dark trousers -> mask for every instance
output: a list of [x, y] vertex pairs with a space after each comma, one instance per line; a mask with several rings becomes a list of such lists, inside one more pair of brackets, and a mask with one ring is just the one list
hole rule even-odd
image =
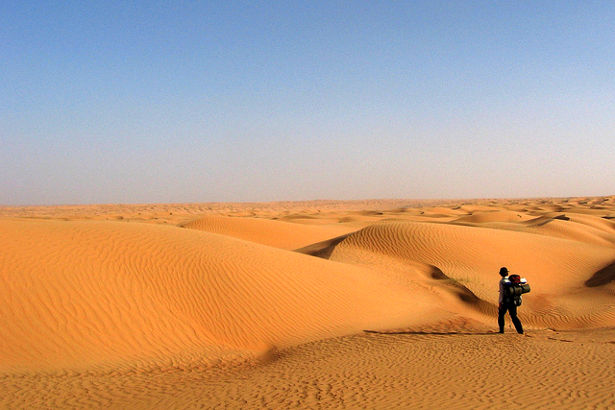
[[505, 322], [504, 317], [507, 311], [508, 311], [516, 330], [519, 334], [523, 334], [523, 328], [521, 323], [517, 315], [517, 306], [511, 303], [512, 304], [503, 304], [499, 307], [498, 314], [498, 323], [500, 332], [504, 333], [504, 328]]

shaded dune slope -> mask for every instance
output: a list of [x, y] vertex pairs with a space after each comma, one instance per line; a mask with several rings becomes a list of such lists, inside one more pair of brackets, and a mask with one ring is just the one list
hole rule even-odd
[[290, 250], [302, 247], [354, 231], [356, 228], [340, 225], [310, 225], [256, 218], [241, 218], [222, 216], [206, 216], [188, 222], [181, 225], [182, 227], [220, 234], [266, 245]]
[[615, 262], [603, 268], [597, 272], [590, 278], [584, 284], [589, 287], [596, 287], [605, 285], [610, 283], [615, 280]]
[[331, 254], [337, 245], [348, 237], [348, 234], [333, 238], [306, 246], [295, 250], [297, 252], [326, 259], [330, 258]]
[[367, 327], [389, 327], [422, 309], [408, 302], [403, 293], [382, 285], [380, 279], [369, 270], [199, 231], [154, 225], [107, 222], [1, 221], [0, 226], [0, 278], [3, 302], [0, 306], [0, 363], [3, 370], [73, 368], [90, 366], [158, 365], [206, 362], [238, 351], [260, 354], [274, 347], [283, 347], [309, 340], [356, 332]]

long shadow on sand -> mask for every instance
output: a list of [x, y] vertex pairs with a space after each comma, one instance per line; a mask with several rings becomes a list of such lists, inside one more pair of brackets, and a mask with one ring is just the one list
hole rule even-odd
[[444, 332], [437, 332], [415, 331], [383, 331], [367, 330], [363, 330], [364, 333], [380, 334], [385, 335], [399, 335], [403, 334], [410, 335], [498, 335], [499, 333], [494, 331], [490, 332], [460, 332], [456, 331]]

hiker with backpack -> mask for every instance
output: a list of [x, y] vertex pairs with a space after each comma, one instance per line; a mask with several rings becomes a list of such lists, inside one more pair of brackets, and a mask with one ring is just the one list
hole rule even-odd
[[504, 317], [507, 311], [509, 314], [517, 332], [520, 334], [524, 333], [522, 325], [517, 315], [517, 307], [521, 305], [522, 302], [521, 295], [530, 291], [530, 287], [526, 280], [518, 275], [509, 275], [509, 271], [506, 267], [502, 267], [499, 273], [502, 278], [499, 283], [499, 302], [498, 317], [499, 333], [504, 333]]

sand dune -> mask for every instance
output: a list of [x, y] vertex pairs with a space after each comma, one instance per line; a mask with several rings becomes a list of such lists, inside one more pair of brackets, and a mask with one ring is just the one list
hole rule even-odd
[[[450, 224], [432, 224], [409, 222], [375, 224], [349, 236], [336, 247], [331, 256], [331, 260], [344, 260], [349, 258], [348, 253], [366, 251], [392, 256], [402, 260], [410, 260], [436, 266], [454, 278], [463, 279], [474, 282], [477, 292], [486, 296], [492, 292], [494, 274], [497, 282], [497, 273], [500, 266], [508, 266], [510, 270], [531, 277], [536, 286], [548, 293], [560, 292], [567, 288], [580, 286], [593, 273], [611, 262], [615, 255], [613, 247], [594, 246], [560, 238], [487, 228], [459, 226]], [[558, 275], [566, 276], [567, 281], [555, 280]]]
[[605, 246], [612, 246], [615, 242], [615, 224], [611, 221], [600, 217], [570, 213], [550, 212], [537, 217], [518, 213], [510, 213], [507, 218], [504, 213], [497, 211], [493, 212], [477, 214], [455, 219], [452, 223], [474, 226], [516, 231], [539, 234]]
[[2, 319], [0, 359], [3, 369], [68, 368], [107, 364], [121, 366], [137, 363], [183, 362], [218, 357], [221, 350], [264, 350], [359, 331], [368, 325], [388, 326], [413, 309], [400, 292], [384, 287], [370, 271], [203, 232], [151, 225], [96, 222], [9, 222], [1, 222], [0, 248], [4, 249], [0, 260], [3, 300], [8, 302], [0, 305]]
[[469, 215], [463, 216], [459, 218], [454, 221], [459, 223], [463, 222], [474, 223], [499, 222], [518, 222], [527, 220], [530, 217], [521, 213], [512, 211], [504, 210], [494, 210], [490, 211], [475, 212]]
[[596, 217], [589, 217], [590, 219], [580, 219], [585, 222], [580, 222], [579, 219], [571, 214], [564, 214], [553, 217], [544, 216], [528, 221], [525, 231], [564, 238], [597, 245], [608, 246], [615, 245], [615, 231], [611, 230], [608, 225], [604, 225], [599, 221], [591, 221], [591, 219], [600, 219]]
[[[199, 407], [261, 408], [292, 407], [410, 408], [414, 407], [507, 408], [520, 406], [515, 397], [499, 397], [512, 380], [525, 387], [523, 407], [614, 407], [612, 388], [615, 333], [615, 197], [587, 198], [438, 201], [326, 201], [256, 204], [173, 204], [0, 208], [0, 396], [0, 407], [154, 408]], [[496, 334], [498, 270], [502, 265], [526, 277], [533, 287], [519, 310], [527, 335]]]
[[220, 234], [284, 249], [296, 249], [354, 231], [356, 228], [339, 225], [309, 225], [264, 219], [217, 216], [205, 216], [180, 225], [184, 227]]
[[[375, 224], [347, 237], [330, 252], [332, 260], [345, 261], [378, 268], [388, 274], [398, 271], [405, 271], [407, 276], [419, 264], [437, 268], [449, 278], [461, 284], [479, 299], [487, 303], [471, 303], [480, 313], [494, 315], [497, 301], [497, 273], [500, 266], [506, 266], [514, 273], [527, 277], [531, 282], [534, 290], [531, 296], [526, 298], [524, 314], [529, 323], [539, 326], [556, 326], [562, 328], [589, 326], [609, 326], [615, 324], [615, 309], [610, 300], [612, 289], [588, 289], [584, 283], [593, 275], [615, 261], [615, 250], [613, 246], [598, 246], [573, 240], [521, 232], [442, 224], [431, 224], [411, 222]], [[459, 314], [485, 321], [472, 312], [456, 307]], [[413, 275], [412, 282], [419, 283], [420, 279]], [[433, 278], [423, 275], [423, 280], [428, 282]], [[585, 301], [592, 298], [595, 303], [588, 305]]]

